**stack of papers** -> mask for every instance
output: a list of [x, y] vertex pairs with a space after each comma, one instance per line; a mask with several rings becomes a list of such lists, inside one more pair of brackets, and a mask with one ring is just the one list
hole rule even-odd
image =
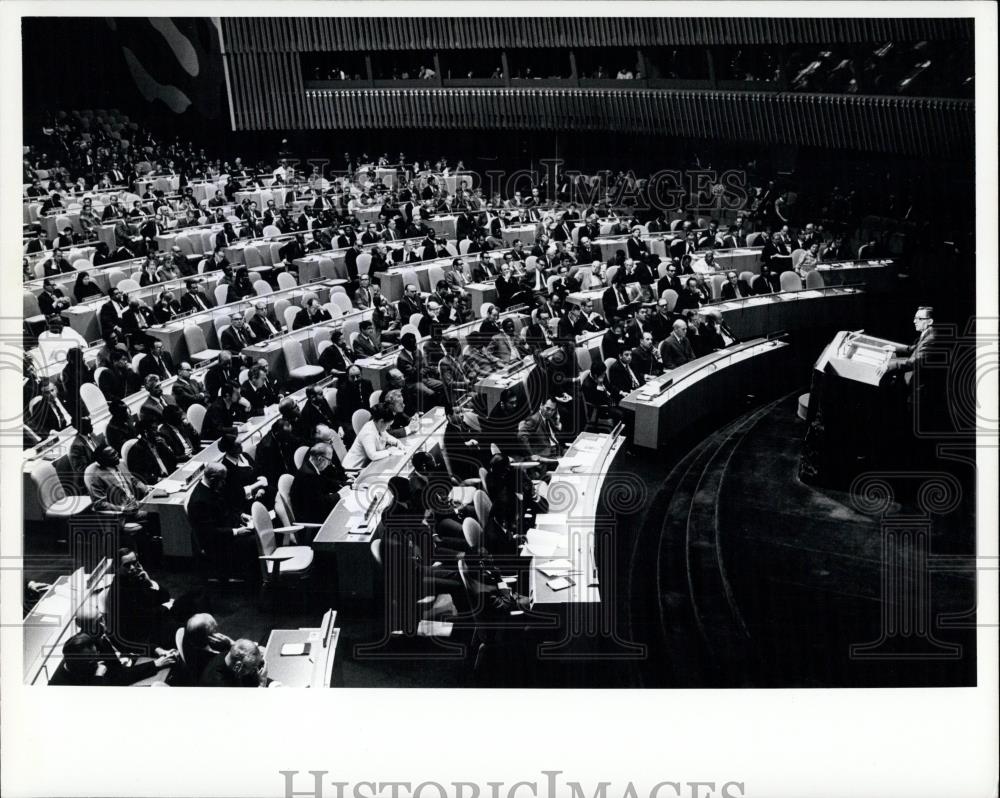
[[523, 549], [523, 553], [536, 557], [550, 558], [566, 552], [568, 547], [565, 534], [532, 528], [528, 530], [526, 537], [527, 541]]

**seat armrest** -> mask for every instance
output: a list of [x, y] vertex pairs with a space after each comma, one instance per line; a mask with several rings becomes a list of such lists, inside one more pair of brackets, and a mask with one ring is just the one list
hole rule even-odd
[[291, 534], [300, 531], [304, 528], [304, 524], [295, 524], [292, 525], [272, 528], [272, 532], [279, 534]]

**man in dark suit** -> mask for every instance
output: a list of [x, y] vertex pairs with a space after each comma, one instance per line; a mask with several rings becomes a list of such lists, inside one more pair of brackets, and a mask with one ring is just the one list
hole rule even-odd
[[220, 337], [220, 344], [223, 350], [227, 350], [233, 354], [239, 356], [244, 348], [253, 344], [255, 340], [245, 321], [242, 313], [237, 312], [230, 316], [230, 325], [222, 333]]
[[236, 383], [226, 383], [220, 388], [219, 395], [208, 407], [203, 423], [201, 434], [202, 440], [215, 440], [226, 434], [235, 435], [238, 431], [236, 424], [243, 419], [243, 412], [239, 403], [240, 397], [240, 389]]
[[297, 470], [294, 464], [294, 454], [301, 441], [294, 433], [294, 422], [289, 418], [282, 416], [275, 420], [269, 431], [260, 441], [254, 454], [256, 474], [266, 478], [269, 485], [276, 485], [280, 476], [284, 474], [294, 474]]
[[255, 342], [263, 341], [281, 333], [281, 329], [278, 325], [268, 317], [266, 303], [262, 301], [258, 301], [253, 304], [254, 312], [248, 322], [249, 332]]
[[556, 400], [551, 398], [545, 400], [537, 412], [522, 420], [518, 425], [517, 436], [522, 448], [521, 454], [527, 459], [537, 462], [549, 468], [554, 467], [562, 453], [562, 446], [559, 441], [561, 427]]
[[74, 272], [74, 268], [63, 255], [63, 250], [57, 246], [52, 250], [52, 257], [46, 260], [43, 264], [43, 275], [46, 277], [52, 277], [61, 274]]
[[407, 324], [411, 316], [418, 313], [422, 314], [426, 313], [423, 301], [420, 295], [417, 286], [413, 284], [407, 284], [404, 289], [404, 294], [398, 302], [398, 307], [400, 318]]
[[56, 314], [60, 314], [69, 307], [71, 303], [62, 290], [56, 287], [54, 282], [50, 279], [43, 280], [43, 289], [37, 298], [38, 305], [42, 315], [48, 317]]
[[207, 406], [210, 398], [201, 384], [192, 378], [192, 366], [186, 362], [181, 362], [178, 367], [178, 373], [171, 392], [175, 402], [185, 413], [190, 405], [197, 403]]
[[153, 339], [147, 335], [146, 330], [157, 323], [150, 307], [134, 297], [129, 299], [128, 308], [122, 315], [122, 327], [125, 334], [128, 338], [133, 349], [141, 347], [148, 350]]
[[126, 465], [133, 475], [148, 485], [153, 485], [166, 478], [175, 470], [177, 463], [168, 445], [157, 432], [158, 421], [146, 420], [140, 424], [138, 441], [131, 449]]
[[350, 280], [352, 285], [357, 283], [359, 274], [357, 261], [363, 250], [362, 243], [356, 239], [346, 251], [344, 257], [344, 263]]
[[726, 273], [727, 282], [722, 286], [721, 298], [724, 300], [747, 297], [752, 294], [752, 288], [744, 281], [739, 279], [736, 271], [730, 271]]
[[131, 368], [129, 354], [126, 350], [116, 348], [110, 352], [110, 365], [100, 376], [97, 383], [99, 388], [109, 402], [116, 399], [123, 399], [138, 389], [139, 381], [138, 375]]
[[185, 313], [190, 313], [209, 309], [214, 306], [214, 301], [209, 298], [200, 288], [202, 280], [198, 278], [190, 278], [185, 281], [185, 292], [182, 296], [180, 302], [181, 309]]
[[322, 366], [327, 374], [340, 375], [346, 373], [348, 368], [353, 362], [353, 356], [348, 350], [344, 343], [342, 330], [338, 329], [331, 332], [331, 345], [320, 354], [318, 361], [318, 365]]
[[521, 304], [531, 304], [531, 294], [522, 288], [520, 282], [513, 276], [511, 267], [505, 263], [501, 267], [501, 275], [494, 281], [497, 293], [497, 305], [502, 309]]
[[624, 267], [616, 273], [613, 283], [602, 294], [602, 306], [604, 314], [610, 319], [615, 317], [627, 315], [632, 309], [632, 305], [625, 282]]
[[623, 350], [628, 347], [625, 335], [625, 322], [623, 318], [619, 317], [613, 317], [609, 328], [602, 337], [601, 344], [601, 351], [604, 358], [618, 358]]
[[630, 238], [626, 241], [627, 257], [635, 261], [643, 261], [648, 257], [649, 251], [647, 243], [641, 239], [641, 228], [633, 227]]
[[643, 384], [643, 378], [632, 369], [633, 353], [631, 349], [624, 349], [620, 355], [610, 366], [607, 373], [607, 384], [613, 403], [617, 405], [621, 398], [639, 387]]
[[241, 368], [239, 360], [234, 358], [228, 350], [222, 350], [217, 361], [208, 370], [205, 375], [205, 387], [210, 397], [214, 398], [218, 393], [222, 385], [228, 382], [238, 383]]
[[294, 318], [292, 325], [292, 330], [297, 330], [307, 326], [331, 320], [329, 312], [323, 308], [316, 297], [310, 297], [305, 306], [300, 309]]
[[196, 543], [217, 575], [232, 577], [252, 576], [256, 569], [257, 546], [249, 517], [240, 513], [239, 509], [225, 500], [226, 467], [220, 463], [212, 462], [207, 464], [201, 481], [195, 486], [188, 504], [188, 515]]
[[154, 340], [150, 352], [140, 359], [138, 365], [138, 376], [143, 379], [147, 376], [152, 374], [162, 379], [166, 379], [173, 375], [174, 369], [171, 356], [165, 352], [163, 342], [159, 340]]
[[376, 336], [374, 325], [370, 320], [362, 321], [359, 327], [359, 334], [355, 337], [354, 346], [354, 353], [357, 358], [371, 357], [381, 352], [381, 345]]
[[307, 439], [311, 439], [317, 425], [322, 424], [335, 429], [338, 425], [337, 419], [324, 397], [321, 389], [314, 385], [308, 385], [305, 390], [305, 401], [303, 405], [300, 420], [301, 429], [305, 431]]
[[28, 424], [37, 434], [43, 437], [50, 432], [56, 432], [66, 429], [72, 425], [72, 416], [59, 399], [56, 383], [46, 381], [41, 384], [40, 391], [40, 396], [29, 405]]
[[311, 446], [305, 459], [296, 473], [290, 492], [290, 500], [296, 520], [311, 523], [322, 524], [327, 518], [339, 501], [338, 491], [348, 483], [347, 475], [337, 459], [332, 447], [325, 443], [316, 443]]
[[139, 419], [144, 422], [153, 421], [158, 424], [162, 421], [163, 412], [171, 401], [164, 393], [160, 378], [155, 374], [149, 374], [143, 379], [142, 383], [148, 395], [139, 409]]
[[249, 413], [253, 416], [262, 416], [266, 407], [276, 404], [279, 397], [267, 380], [267, 375], [259, 365], [253, 365], [248, 371], [247, 379], [240, 385], [241, 399], [246, 401], [250, 408]]
[[687, 338], [688, 324], [682, 319], [677, 319], [673, 324], [672, 333], [660, 345], [660, 358], [665, 370], [674, 369], [694, 359], [695, 355], [690, 342]]
[[349, 437], [353, 442], [354, 436], [351, 420], [355, 411], [369, 408], [369, 398], [373, 390], [372, 382], [362, 377], [361, 369], [355, 365], [351, 365], [348, 369], [346, 375], [339, 378], [336, 402], [336, 416], [344, 431], [346, 444]]

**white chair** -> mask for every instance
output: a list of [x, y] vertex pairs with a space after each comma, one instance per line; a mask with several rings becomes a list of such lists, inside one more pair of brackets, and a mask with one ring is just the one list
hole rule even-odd
[[355, 411], [351, 418], [352, 427], [356, 435], [359, 434], [362, 428], [371, 418], [371, 413], [367, 410], [362, 408]]
[[458, 244], [458, 251], [460, 256], [466, 256], [470, 247], [473, 241], [467, 238], [462, 240]]
[[275, 513], [281, 523], [286, 527], [298, 526], [307, 529], [318, 530], [323, 524], [296, 521], [290, 497], [291, 488], [294, 481], [294, 476], [290, 474], [282, 474], [278, 479], [275, 503]]
[[313, 550], [308, 546], [290, 545], [276, 546], [275, 536], [293, 537], [295, 533], [301, 531], [303, 527], [296, 525], [274, 528], [269, 513], [261, 502], [254, 502], [251, 507], [251, 517], [257, 540], [262, 575], [265, 586], [275, 585], [283, 580], [300, 580], [308, 578], [313, 559]]
[[282, 342], [282, 348], [284, 353], [286, 369], [289, 377], [293, 379], [306, 381], [317, 378], [324, 373], [322, 366], [307, 364], [301, 343], [297, 340], [291, 339]]
[[293, 461], [296, 469], [300, 469], [308, 452], [308, 447], [304, 446], [299, 446], [293, 454]]
[[189, 406], [186, 414], [187, 419], [196, 433], [200, 436], [207, 410], [204, 406], [198, 403], [194, 403]]
[[187, 346], [189, 359], [193, 360], [199, 363], [207, 361], [219, 356], [221, 350], [208, 348], [205, 340], [204, 333], [198, 325], [194, 324], [189, 324], [184, 327], [183, 333]]
[[49, 461], [40, 460], [35, 463], [35, 467], [28, 472], [41, 513], [46, 520], [66, 520], [87, 510], [91, 507], [92, 502], [89, 496], [68, 495], [54, 467]]
[[823, 279], [822, 275], [819, 271], [813, 270], [806, 273], [805, 282], [805, 289], [821, 289], [825, 287], [825, 283]]
[[781, 273], [780, 278], [780, 291], [785, 292], [800, 291], [803, 287], [801, 278], [795, 271], [786, 271]]
[[126, 294], [133, 291], [139, 290], [140, 286], [139, 283], [132, 279], [126, 278], [119, 282], [116, 287], [121, 291]]
[[350, 313], [355, 309], [350, 299], [346, 294], [337, 292], [330, 295], [330, 302], [334, 304], [340, 309], [342, 313]]
[[282, 323], [285, 316], [285, 310], [292, 305], [286, 298], [280, 298], [275, 301], [274, 308], [274, 313], [275, 319]]
[[326, 349], [333, 345], [331, 340], [321, 340], [316, 346], [317, 356], [321, 356]]
[[753, 232], [748, 234], [746, 238], [746, 243], [747, 247], [754, 247], [762, 245], [762, 233], [758, 232]]
[[289, 305], [284, 309], [282, 317], [284, 325], [287, 330], [291, 331], [293, 328], [294, 321], [301, 309], [295, 305]]
[[430, 285], [432, 289], [436, 288], [438, 282], [445, 279], [445, 270], [442, 266], [434, 264], [428, 267], [427, 272]]
[[743, 282], [745, 282], [747, 286], [751, 285], [756, 275], [752, 271], [746, 270], [739, 273], [738, 279]]
[[[88, 413], [92, 418], [107, 415], [109, 411], [107, 399], [95, 383], [88, 383], [80, 384], [80, 397], [87, 409]], [[95, 371], [95, 380], [97, 380], [97, 375]]]
[[484, 319], [487, 318], [490, 312], [496, 306], [492, 303], [488, 302], [484, 302], [481, 306], [480, 313], [480, 318]]
[[279, 290], [285, 290], [293, 288], [297, 286], [297, 282], [294, 275], [287, 272], [280, 272], [277, 277], [277, 281]]
[[138, 439], [130, 439], [122, 444], [120, 467], [123, 472], [127, 474], [132, 474], [129, 462], [130, 455], [133, 449], [138, 442]]
[[482, 549], [483, 533], [483, 529], [481, 524], [474, 518], [465, 518], [462, 523], [463, 534], [467, 544], [472, 551], [477, 552]]
[[666, 306], [668, 311], [672, 311], [676, 305], [679, 297], [678, 293], [673, 289], [667, 288], [661, 294], [661, 298], [666, 300]]
[[262, 235], [266, 238], [270, 238], [282, 235], [281, 230], [277, 226], [273, 225], [268, 225], [263, 228]]
[[271, 260], [273, 265], [277, 266], [283, 263], [281, 252], [285, 244], [281, 242], [273, 242], [269, 245], [271, 256]]
[[576, 349], [576, 355], [579, 371], [582, 373], [589, 371], [591, 364], [591, 358], [589, 349], [586, 347], [580, 347]]
[[249, 271], [253, 271], [258, 272], [267, 270], [268, 267], [264, 265], [260, 252], [253, 246], [248, 245], [244, 249], [244, 260]]
[[131, 366], [133, 370], [137, 371], [140, 362], [145, 356], [145, 352], [140, 352], [133, 356], [131, 362]]
[[357, 256], [356, 264], [358, 276], [368, 274], [372, 259], [372, 256], [368, 253], [362, 253]]
[[419, 330], [417, 326], [413, 324], [405, 324], [401, 329], [401, 336], [409, 333], [412, 334], [419, 340], [421, 336]]
[[126, 277], [125, 273], [121, 270], [116, 268], [110, 268], [106, 273], [110, 287], [113, 288], [117, 287]]
[[710, 276], [710, 282], [712, 298], [715, 300], [721, 299], [722, 288], [726, 281], [725, 275], [719, 274], [714, 274]]
[[80, 258], [75, 260], [74, 260], [72, 264], [74, 269], [78, 270], [86, 270], [94, 267], [91, 261], [85, 258]]
[[329, 408], [332, 412], [336, 412], [336, 403], [337, 387], [329, 387], [323, 390], [323, 396]]
[[473, 497], [473, 506], [475, 510], [477, 519], [482, 527], [485, 528], [492, 510], [492, 502], [489, 496], [484, 490], [481, 489], [476, 491]]
[[229, 286], [226, 284], [219, 284], [214, 289], [214, 296], [217, 307], [226, 304], [226, 300], [228, 293]]
[[369, 407], [373, 409], [377, 405], [381, 399], [383, 391], [381, 389], [373, 390], [369, 398]]
[[264, 296], [273, 293], [273, 289], [268, 282], [262, 279], [258, 279], [253, 284], [254, 291], [257, 296]]

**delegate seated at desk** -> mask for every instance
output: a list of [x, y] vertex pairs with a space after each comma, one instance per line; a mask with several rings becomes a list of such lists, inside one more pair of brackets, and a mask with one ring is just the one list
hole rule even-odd
[[674, 322], [672, 332], [660, 345], [660, 357], [664, 370], [671, 370], [695, 359], [695, 355], [690, 342], [687, 338], [688, 325], [683, 319], [679, 319]]
[[380, 460], [402, 451], [402, 447], [397, 439], [387, 433], [394, 416], [393, 412], [381, 403], [371, 409], [371, 419], [363, 425], [343, 462], [343, 468], [350, 470], [362, 469], [372, 462]]
[[309, 449], [301, 467], [296, 471], [290, 492], [290, 499], [295, 518], [299, 522], [322, 524], [337, 505], [341, 488], [349, 484], [347, 476], [332, 447], [325, 443], [315, 443]]
[[562, 446], [558, 439], [562, 428], [558, 414], [556, 399], [548, 398], [537, 411], [519, 423], [517, 436], [522, 448], [522, 454], [528, 458], [551, 468], [557, 465], [562, 452]]
[[255, 578], [259, 571], [257, 563], [257, 546], [249, 515], [240, 513], [239, 508], [228, 503], [226, 499], [225, 486], [227, 475], [226, 467], [220, 463], [208, 463], [188, 502], [188, 515], [196, 544], [201, 550], [217, 576], [231, 578]]

